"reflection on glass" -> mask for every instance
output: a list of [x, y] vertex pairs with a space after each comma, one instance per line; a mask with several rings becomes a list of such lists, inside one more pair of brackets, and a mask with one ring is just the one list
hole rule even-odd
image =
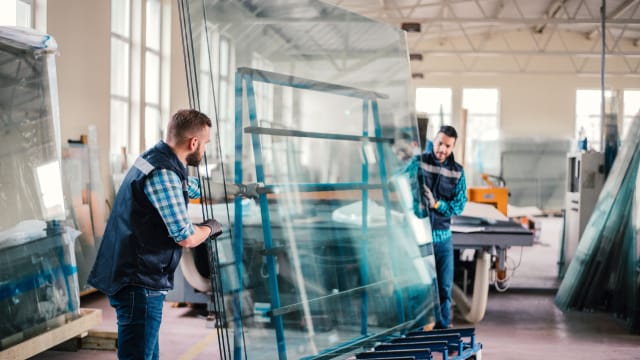
[[[222, 136], [220, 148], [211, 146], [210, 169], [201, 173], [239, 183], [259, 182], [265, 185], [257, 202], [242, 203], [238, 197], [230, 214], [233, 238], [224, 240], [218, 248], [233, 248], [233, 263], [224, 263], [222, 288], [243, 279], [227, 291], [235, 306], [226, 312], [235, 332], [231, 335], [233, 353], [253, 358], [343, 357], [392, 333], [396, 334], [434, 320], [435, 292], [433, 263], [422, 258], [417, 243], [430, 243], [430, 230], [403, 205], [411, 194], [391, 175], [399, 164], [390, 148], [397, 128], [415, 129], [413, 98], [410, 94], [410, 70], [404, 32], [315, 0], [266, 2], [258, 1], [181, 1], [188, 60], [190, 92], [193, 105], [229, 103], [233, 117], [211, 110], [208, 114], [217, 121]], [[230, 74], [202, 72], [215, 66], [223, 54]], [[217, 128], [211, 133], [215, 143]], [[201, 97], [211, 93], [212, 100]]]
[[65, 217], [62, 186], [60, 169], [60, 165], [58, 161], [54, 161], [37, 167], [36, 172], [39, 187], [42, 199], [42, 203], [44, 212], [44, 219], [50, 220], [53, 219], [61, 219]]

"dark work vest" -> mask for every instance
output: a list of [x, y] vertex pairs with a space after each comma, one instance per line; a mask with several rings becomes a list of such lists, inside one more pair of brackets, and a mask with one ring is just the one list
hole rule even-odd
[[128, 284], [155, 290], [169, 290], [173, 288], [173, 274], [180, 260], [182, 248], [169, 235], [168, 230], [158, 211], [150, 201], [144, 191], [147, 177], [156, 169], [164, 169], [175, 172], [182, 181], [185, 206], [188, 202], [188, 181], [186, 167], [182, 164], [173, 151], [166, 143], [160, 142], [140, 156], [128, 172], [119, 188], [93, 268], [89, 276], [88, 283], [108, 295], [113, 295]]
[[[422, 199], [424, 205], [429, 203], [424, 197], [423, 185], [427, 185], [436, 200], [452, 201], [455, 196], [455, 190], [462, 174], [463, 169], [461, 165], [455, 162], [453, 154], [448, 157], [441, 164], [434, 156], [432, 151], [421, 155], [420, 167], [418, 171], [418, 179], [420, 192]], [[437, 210], [429, 209], [429, 214], [433, 230], [449, 230], [451, 219], [440, 214]]]

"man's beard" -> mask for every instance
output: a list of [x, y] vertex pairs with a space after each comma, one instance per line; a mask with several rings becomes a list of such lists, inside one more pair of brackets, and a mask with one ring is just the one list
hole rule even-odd
[[186, 158], [187, 161], [187, 165], [196, 167], [199, 166], [200, 162], [201, 162], [202, 158], [200, 155], [200, 145], [196, 150], [188, 154]]

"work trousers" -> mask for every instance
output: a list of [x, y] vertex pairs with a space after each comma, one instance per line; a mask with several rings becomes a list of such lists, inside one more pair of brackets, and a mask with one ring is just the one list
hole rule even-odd
[[132, 360], [136, 359], [153, 360], [159, 360], [159, 330], [162, 318], [163, 303], [166, 292], [153, 290], [135, 286], [127, 286], [108, 298], [111, 305], [116, 311], [118, 330], [118, 360]]
[[433, 244], [437, 276], [440, 307], [439, 311], [436, 311], [436, 328], [448, 328], [451, 323], [451, 299], [454, 271], [453, 246], [452, 240], [450, 238], [444, 241], [434, 241]]

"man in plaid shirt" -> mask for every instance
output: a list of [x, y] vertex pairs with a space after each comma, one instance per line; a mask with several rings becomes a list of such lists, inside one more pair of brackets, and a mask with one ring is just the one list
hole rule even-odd
[[88, 283], [108, 295], [110, 303], [116, 310], [118, 325], [118, 358], [123, 359], [159, 359], [158, 335], [162, 316], [162, 306], [167, 291], [173, 288], [173, 275], [178, 265], [183, 247], [196, 247], [210, 237], [219, 235], [222, 231], [220, 224], [212, 219], [197, 225], [192, 224], [187, 213], [188, 198], [199, 198], [200, 194], [197, 179], [187, 177], [187, 165], [198, 166], [204, 155], [206, 145], [210, 140], [211, 121], [206, 115], [195, 110], [180, 110], [173, 115], [168, 125], [166, 141], [160, 142], [137, 158], [120, 186]]

